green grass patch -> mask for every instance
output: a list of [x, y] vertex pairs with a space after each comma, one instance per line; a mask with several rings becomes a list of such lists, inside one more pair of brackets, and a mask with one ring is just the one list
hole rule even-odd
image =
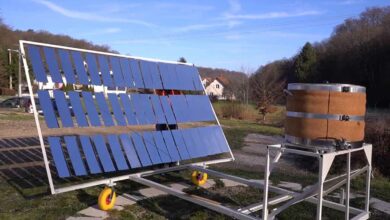
[[0, 120], [18, 121], [30, 120], [34, 120], [34, 118], [33, 114], [25, 114], [14, 112], [8, 112], [6, 113], [1, 113], [0, 116]]
[[[390, 179], [386, 177], [384, 177], [380, 175], [375, 175], [375, 177], [371, 180], [371, 184], [370, 191], [372, 197], [377, 197], [375, 198], [381, 199], [387, 202], [390, 202]], [[356, 190], [359, 190], [359, 192], [364, 193], [366, 179], [365, 181], [365, 176], [360, 176], [352, 181], [351, 182], [351, 187]]]
[[251, 133], [257, 133], [271, 135], [282, 135], [282, 129], [274, 126], [262, 125], [258, 123], [251, 121], [239, 120], [233, 119], [229, 120], [225, 119], [219, 120], [223, 126], [223, 129], [226, 136], [229, 144], [232, 149], [239, 149], [244, 146], [244, 140], [247, 135]]

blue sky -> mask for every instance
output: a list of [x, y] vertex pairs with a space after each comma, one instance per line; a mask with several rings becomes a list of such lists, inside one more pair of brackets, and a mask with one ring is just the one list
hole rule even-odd
[[183, 55], [189, 62], [201, 66], [216, 67], [237, 70], [241, 69], [254, 70], [260, 66], [277, 59], [291, 56], [298, 52], [304, 43], [320, 41], [330, 36], [335, 25], [342, 23], [344, 19], [357, 16], [368, 7], [390, 5], [390, 0], [344, 0], [322, 1], [276, 0], [272, 1], [258, 0], [243, 0], [187, 1], [183, 0], [161, 1], [136, 1], [114, 0], [109, 1], [99, 0], [90, 1], [86, 0], [72, 1], [38, 0], [0, 0], [0, 15], [5, 23], [16, 29], [27, 30], [27, 29], [44, 30], [57, 34], [64, 34], [88, 40], [98, 44], [105, 44], [124, 54], [169, 60], [176, 60]]

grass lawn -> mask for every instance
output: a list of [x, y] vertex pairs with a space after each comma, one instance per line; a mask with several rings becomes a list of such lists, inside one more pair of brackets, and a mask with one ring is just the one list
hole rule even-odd
[[255, 122], [242, 120], [232, 119], [221, 119], [220, 121], [223, 126], [224, 131], [230, 146], [233, 149], [238, 149], [242, 147], [244, 142], [244, 138], [251, 133], [257, 133], [271, 135], [282, 135], [283, 132], [281, 128], [276, 127], [267, 125], [261, 125]]

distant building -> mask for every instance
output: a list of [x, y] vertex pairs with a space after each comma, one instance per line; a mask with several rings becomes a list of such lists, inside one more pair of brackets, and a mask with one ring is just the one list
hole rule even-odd
[[229, 80], [222, 76], [218, 76], [220, 77], [212, 78], [208, 77], [202, 78], [202, 83], [205, 88], [206, 93], [207, 95], [216, 97], [219, 100], [234, 100], [235, 98], [234, 94], [232, 97], [226, 97], [224, 93], [224, 89], [229, 86]]

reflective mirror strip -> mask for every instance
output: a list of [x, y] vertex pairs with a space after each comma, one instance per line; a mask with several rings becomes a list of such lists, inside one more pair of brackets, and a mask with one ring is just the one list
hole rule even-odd
[[45, 55], [45, 59], [53, 82], [59, 83], [63, 83], [62, 77], [60, 72], [59, 71], [59, 66], [57, 60], [56, 53], [55, 55], [55, 50], [52, 48], [47, 47], [43, 47], [43, 50]]
[[219, 126], [214, 126], [215, 132], [216, 133], [214, 133], [216, 137], [220, 147], [223, 152], [230, 152], [230, 149], [227, 143], [226, 138], [224, 135], [222, 128]]
[[84, 60], [82, 57], [80, 52], [76, 51], [72, 51], [71, 53], [72, 55], [78, 78], [78, 82], [81, 84], [88, 85], [90, 84], [89, 81], [86, 71], [86, 67], [84, 65]]
[[58, 53], [59, 55], [62, 68], [62, 70], [64, 73], [67, 84], [74, 84], [76, 83], [76, 79], [74, 69], [73, 69], [68, 50], [60, 49], [58, 49]]
[[[215, 135], [216, 131], [215, 126], [209, 126], [205, 128], [205, 129], [209, 135], [209, 137], [211, 141], [211, 143], [215, 146], [219, 153], [227, 152], [225, 147], [223, 146], [226, 146], [226, 142], [224, 139], [223, 143], [219, 143], [219, 140], [217, 136]], [[228, 150], [229, 152], [229, 149]]]
[[163, 83], [164, 88], [167, 89], [179, 90], [181, 89], [181, 85], [180, 80], [182, 80], [177, 77], [175, 65], [173, 64], [160, 63], [159, 65], [160, 69], [160, 73], [162, 77]]
[[142, 166], [147, 166], [152, 165], [152, 163], [145, 146], [143, 140], [143, 138], [139, 132], [135, 132], [131, 134], [132, 140], [134, 141], [134, 145], [140, 160]]
[[174, 89], [179, 90], [184, 90], [185, 86], [183, 86], [181, 82], [182, 80], [183, 79], [179, 78], [176, 70], [176, 65], [174, 64], [169, 64], [168, 67], [168, 71], [171, 78], [172, 82], [171, 82]]
[[149, 95], [147, 94], [132, 94], [131, 97], [132, 106], [133, 106], [136, 113], [136, 117], [141, 125], [150, 124], [156, 124], [156, 118], [153, 111], [152, 107], [151, 102], [149, 99]]
[[162, 163], [157, 147], [154, 141], [153, 134], [150, 132], [143, 132], [143, 137], [145, 145], [150, 157], [153, 164], [158, 164]]
[[80, 136], [80, 140], [84, 154], [86, 158], [90, 173], [93, 174], [97, 174], [102, 172], [102, 171], [96, 157], [95, 151], [94, 151], [89, 138], [88, 136]]
[[191, 110], [192, 120], [193, 121], [214, 121], [216, 120], [210, 101], [209, 97], [206, 95], [186, 95], [187, 104], [190, 105], [187, 107]]
[[120, 62], [123, 76], [126, 87], [133, 88], [134, 88], [134, 82], [131, 70], [130, 68], [129, 59], [125, 58], [120, 58]]
[[187, 114], [189, 112], [185, 97], [184, 95], [170, 95], [169, 97], [170, 103], [171, 101], [173, 111], [177, 122], [189, 122], [191, 116]]
[[151, 76], [153, 84], [153, 88], [156, 89], [163, 89], [161, 78], [158, 68], [157, 63], [155, 62], [149, 62], [149, 69]]
[[209, 126], [205, 127], [200, 127], [196, 128], [199, 134], [202, 138], [201, 139], [203, 148], [206, 149], [207, 149], [209, 155], [212, 155], [221, 153], [221, 151], [219, 148], [215, 138], [213, 137], [212, 130]]
[[98, 104], [100, 111], [102, 117], [104, 122], [105, 126], [114, 126], [114, 123], [112, 117], [111, 112], [108, 107], [104, 94], [99, 92], [100, 93], [95, 93], [95, 98]]
[[113, 134], [109, 134], [108, 136], [107, 134], [107, 138], [111, 148], [115, 162], [118, 168], [118, 170], [124, 170], [129, 169], [129, 168], [126, 161], [121, 147], [119, 141], [118, 136]]
[[177, 65], [176, 66], [176, 70], [177, 76], [180, 80], [181, 85], [181, 90], [195, 90], [195, 89], [192, 78], [190, 74], [191, 74], [188, 70], [186, 65], [183, 65], [179, 64]]
[[107, 58], [107, 56], [102, 55], [98, 55], [98, 60], [100, 68], [101, 76], [102, 76], [103, 84], [108, 87], [113, 87], [115, 86], [111, 77], [110, 70], [109, 71], [109, 66]]
[[197, 147], [195, 146], [195, 142], [194, 142], [191, 134], [188, 129], [184, 129], [180, 131], [182, 132], [181, 133], [189, 154], [191, 158], [197, 158], [201, 156], [199, 152], [197, 151]]
[[[180, 156], [182, 160], [190, 159], [193, 158], [192, 155], [190, 155], [188, 148], [184, 140], [184, 138], [180, 130], [171, 130], [172, 136], [176, 145]], [[164, 138], [168, 137], [168, 135], [166, 136], [164, 136]], [[164, 130], [163, 132], [165, 132]]]
[[37, 81], [47, 83], [48, 81], [45, 70], [43, 65], [42, 60], [40, 53], [39, 47], [31, 45], [28, 45], [28, 52], [31, 62], [33, 71], [35, 78]]
[[195, 90], [199, 91], [203, 91], [203, 88], [202, 83], [200, 77], [200, 75], [197, 68], [194, 66], [189, 66], [189, 71], [195, 87]]
[[69, 107], [70, 107], [68, 102], [63, 91], [59, 90], [53, 90], [54, 95], [55, 99], [55, 104], [56, 102], [58, 112], [62, 122], [62, 127], [73, 127], [73, 122], [70, 111]]
[[[161, 132], [162, 136], [170, 156], [170, 157], [173, 163], [174, 162], [182, 160], [178, 151], [178, 149], [173, 138], [171, 131], [167, 130], [165, 130]], [[189, 159], [188, 152], [186, 153], [188, 154], [184, 154], [188, 157], [184, 157], [186, 158]]]
[[46, 90], [38, 90], [38, 96], [41, 108], [42, 108], [45, 120], [48, 127], [49, 128], [59, 128], [53, 104], [48, 91]]
[[96, 57], [95, 55], [90, 53], [86, 53], [86, 57], [87, 67], [91, 80], [91, 84], [100, 86], [102, 84], [98, 70], [97, 66]]
[[122, 143], [122, 145], [125, 151], [125, 153], [130, 164], [131, 168], [136, 168], [141, 167], [141, 164], [139, 160], [135, 148], [134, 150], [134, 146], [130, 137], [129, 134], [121, 134], [120, 137], [120, 139]]
[[140, 64], [140, 72], [142, 75], [144, 82], [145, 88], [152, 89], [154, 88], [153, 82], [152, 75], [150, 71], [149, 65], [149, 61], [140, 60], [139, 62]]
[[185, 97], [186, 103], [188, 107], [188, 112], [187, 112], [189, 120], [190, 121], [202, 121], [202, 114], [204, 114], [203, 106], [199, 105], [197, 97], [197, 95], [186, 95]]
[[160, 101], [159, 96], [155, 95], [150, 95], [151, 100], [153, 109], [156, 117], [156, 123], [159, 124], [166, 124], [167, 122], [165, 115], [163, 111], [162, 106]]
[[215, 121], [216, 119], [214, 113], [212, 109], [212, 105], [208, 96], [206, 95], [197, 95], [193, 100], [195, 104], [197, 107], [201, 112], [200, 116], [199, 121]]
[[86, 115], [83, 109], [80, 98], [79, 93], [80, 92], [70, 91], [69, 90], [68, 94], [72, 108], [72, 110], [76, 118], [78, 126], [82, 127], [86, 127], [89, 126], [88, 121], [87, 123]]
[[162, 163], [167, 163], [172, 162], [169, 151], [168, 152], [167, 147], [165, 143], [161, 132], [159, 131], [154, 131], [156, 132], [152, 132], [156, 146], [158, 150], [158, 152], [160, 156]]
[[70, 175], [67, 165], [62, 149], [59, 137], [48, 137], [48, 141], [50, 146], [51, 152], [58, 175], [58, 176], [62, 178], [69, 177]]
[[97, 110], [97, 107], [95, 103], [93, 98], [92, 93], [83, 91], [82, 94], [84, 101], [85, 106], [87, 111], [89, 120], [91, 125], [94, 126], [101, 126], [101, 124]]
[[85, 169], [79, 149], [78, 145], [76, 141], [76, 137], [74, 136], [64, 136], [65, 142], [68, 152], [71, 162], [74, 171], [77, 176], [87, 175], [86, 169]]
[[110, 154], [107, 148], [106, 143], [103, 136], [99, 134], [100, 135], [96, 135], [92, 136], [92, 139], [95, 145], [95, 149], [97, 150], [98, 156], [103, 167], [104, 172], [110, 172], [115, 171], [115, 168], [113, 162], [112, 162]]
[[135, 111], [133, 108], [131, 101], [130, 103], [130, 99], [129, 95], [121, 93], [120, 95], [119, 93], [120, 98], [124, 108], [125, 113], [128, 123], [128, 124], [133, 125], [137, 125], [138, 123], [136, 116]]
[[135, 86], [137, 88], [145, 88], [144, 80], [143, 79], [140, 69], [138, 61], [134, 59], [130, 59], [130, 65], [134, 80]]
[[108, 96], [108, 98], [110, 101], [115, 118], [118, 125], [123, 126], [127, 126], [126, 121], [124, 117], [122, 108], [119, 102], [118, 97], [115, 93], [109, 93]]
[[119, 59], [120, 58], [116, 57], [110, 56], [110, 61], [111, 61], [113, 77], [115, 82], [115, 85], [119, 87], [124, 87], [126, 86], [124, 80], [120, 64]]
[[162, 83], [165, 90], [176, 89], [174, 85], [176, 85], [172, 82], [175, 81], [174, 77], [172, 77], [171, 73], [169, 71], [169, 64], [163, 63], [159, 63], [158, 66], [160, 74], [162, 79]]
[[174, 115], [172, 110], [171, 103], [169, 101], [167, 96], [159, 96], [160, 100], [163, 110], [165, 116], [168, 124], [175, 124], [177, 123]]
[[190, 128], [185, 130], [190, 133], [190, 135], [191, 137], [194, 142], [194, 147], [195, 147], [197, 152], [198, 152], [199, 157], [207, 156], [211, 154], [211, 150], [209, 148], [205, 147], [204, 141], [201, 140], [205, 137], [202, 137], [200, 136], [198, 130], [195, 128]]

